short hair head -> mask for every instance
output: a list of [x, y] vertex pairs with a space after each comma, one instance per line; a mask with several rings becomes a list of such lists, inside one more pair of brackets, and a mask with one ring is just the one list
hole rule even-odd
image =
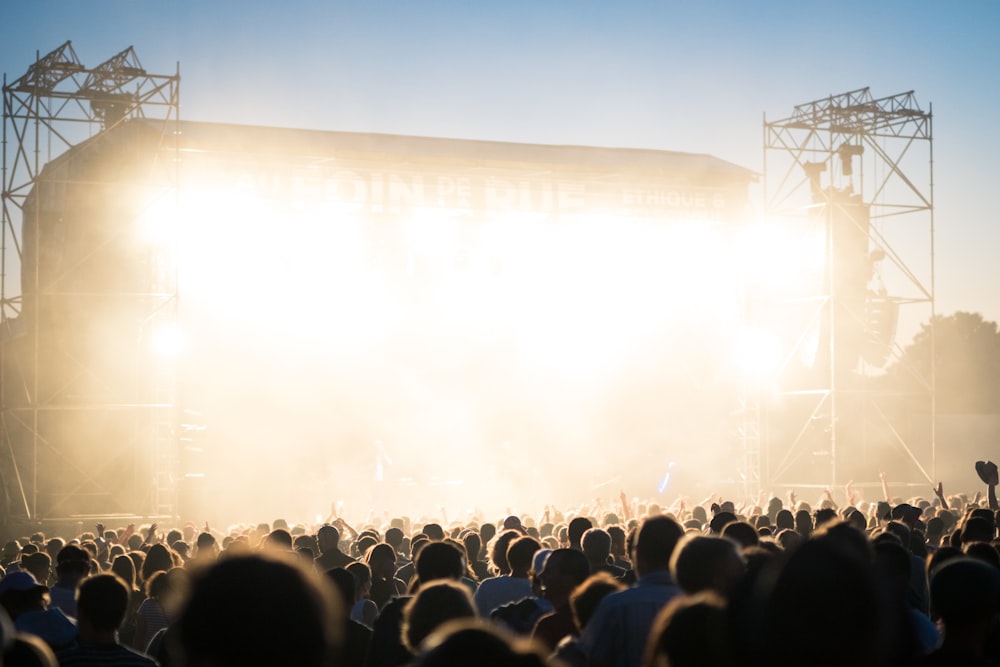
[[129, 602], [130, 592], [125, 582], [114, 573], [102, 573], [90, 577], [83, 581], [78, 588], [77, 607], [80, 621], [88, 623], [96, 629], [103, 631], [116, 631], [124, 620]]

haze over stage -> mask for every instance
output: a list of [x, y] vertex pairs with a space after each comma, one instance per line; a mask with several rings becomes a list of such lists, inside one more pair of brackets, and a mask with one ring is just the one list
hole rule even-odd
[[[646, 150], [534, 145], [208, 124], [133, 120], [112, 128], [48, 163], [27, 208], [24, 261], [25, 322], [30, 322], [35, 275], [43, 286], [40, 319], [53, 324], [42, 338], [53, 362], [39, 378], [73, 404], [112, 405], [151, 401], [150, 368], [165, 363], [148, 349], [168, 312], [155, 310], [157, 295], [176, 287], [185, 351], [177, 360], [179, 406], [199, 413], [198, 454], [178, 463], [182, 471], [200, 472], [225, 493], [210, 502], [221, 513], [229, 496], [249, 513], [319, 511], [334, 497], [369, 497], [374, 507], [414, 501], [435, 507], [456, 487], [475, 485], [480, 502], [502, 508], [506, 489], [521, 488], [531, 503], [578, 496], [581, 490], [614, 479], [629, 487], [655, 489], [670, 461], [699, 468], [732, 458], [731, 410], [740, 379], [732, 354], [740, 328], [750, 171], [709, 156]], [[87, 466], [93, 446], [120, 448], [115, 473], [131, 466], [147, 470], [120, 502], [137, 502], [156, 464], [136, 446], [135, 416], [110, 409], [73, 411], [51, 427], [78, 466]]]

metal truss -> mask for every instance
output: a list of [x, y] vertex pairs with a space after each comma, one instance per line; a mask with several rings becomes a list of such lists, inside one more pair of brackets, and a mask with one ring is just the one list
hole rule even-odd
[[[785, 306], [800, 309], [780, 398], [783, 411], [769, 411], [768, 441], [764, 447], [765, 468], [753, 472], [767, 485], [828, 487], [870, 475], [892, 463], [905, 463], [901, 476], [931, 482], [935, 473], [934, 376], [920, 378], [929, 412], [929, 435], [916, 434], [902, 423], [898, 394], [894, 394], [877, 381], [885, 366], [899, 359], [902, 350], [895, 340], [896, 323], [908, 316], [934, 321], [934, 229], [932, 112], [921, 110], [912, 91], [878, 99], [864, 88], [798, 105], [788, 117], [764, 122], [764, 207], [767, 215], [793, 223], [821, 225], [826, 241], [823, 287]], [[793, 362], [809, 344], [823, 361], [813, 369], [792, 373]]]
[[[145, 117], [162, 124], [160, 147], [176, 146], [180, 74], [162, 75], [147, 73], [131, 46], [93, 68], [84, 67], [69, 41], [40, 57], [15, 81], [3, 80], [2, 238], [0, 251], [0, 473], [8, 517], [35, 521], [85, 512], [170, 514], [176, 506], [176, 484], [155, 474], [153, 464], [175, 458], [177, 435], [176, 370], [159, 364], [136, 372], [144, 380], [124, 390], [102, 375], [106, 370], [73, 345], [74, 332], [53, 325], [52, 304], [84, 314], [95, 297], [94, 290], [68, 288], [66, 276], [93, 258], [84, 255], [52, 274], [42, 267], [42, 255], [54, 252], [50, 244], [51, 200], [66, 190], [84, 191], [98, 185], [81, 181], [72, 168], [51, 168], [64, 154], [78, 160], [92, 153], [99, 137], [118, 126]], [[124, 303], [141, 314], [135, 338], [141, 338], [143, 325], [153, 316], [177, 319], [176, 270], [162, 272], [162, 265], [125, 291], [98, 296]], [[82, 456], [68, 450], [80, 446], [65, 437], [66, 424], [86, 424], [91, 417], [128, 425], [126, 441]], [[168, 191], [176, 187], [176, 158], [156, 170], [160, 188]], [[86, 393], [79, 390], [80, 378], [107, 391]], [[69, 474], [58, 479], [51, 468], [62, 468]]]

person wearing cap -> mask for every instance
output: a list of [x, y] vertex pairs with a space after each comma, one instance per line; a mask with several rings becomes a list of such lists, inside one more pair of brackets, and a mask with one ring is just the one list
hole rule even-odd
[[891, 513], [891, 518], [902, 521], [905, 524], [912, 530], [916, 527], [916, 523], [922, 517], [922, 510], [907, 503], [901, 503], [892, 508]]
[[69, 645], [77, 635], [76, 623], [57, 608], [50, 608], [48, 604], [48, 588], [38, 582], [29, 571], [16, 571], [0, 580], [0, 604], [14, 622], [17, 631], [30, 633], [40, 637], [54, 650]]
[[1000, 473], [996, 464], [991, 461], [976, 461], [975, 468], [977, 474], [983, 483], [987, 485], [987, 496], [989, 508], [995, 511], [1000, 509], [1000, 504], [998, 504], [996, 493], [996, 488], [1000, 482]]

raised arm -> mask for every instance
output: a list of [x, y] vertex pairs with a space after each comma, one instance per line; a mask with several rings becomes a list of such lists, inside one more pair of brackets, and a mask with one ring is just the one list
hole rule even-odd
[[633, 513], [630, 504], [630, 502], [625, 492], [622, 490], [619, 497], [621, 502], [622, 508], [623, 520], [627, 521], [633, 518]]
[[996, 487], [1000, 481], [998, 478], [998, 470], [996, 464], [988, 463], [986, 472], [987, 496], [990, 510], [997, 510], [999, 507], [996, 494]]
[[832, 495], [831, 491], [828, 488], [823, 491], [821, 499], [821, 507], [823, 501], [827, 502], [831, 505], [834, 510], [839, 509]]
[[943, 483], [939, 481], [937, 485], [933, 489], [936, 496], [939, 499], [942, 509], [948, 510], [949, 508], [946, 498], [943, 491]]
[[879, 475], [881, 482], [883, 493], [884, 500], [891, 505], [892, 501], [891, 496], [889, 492], [889, 488], [886, 473], [880, 470]]

